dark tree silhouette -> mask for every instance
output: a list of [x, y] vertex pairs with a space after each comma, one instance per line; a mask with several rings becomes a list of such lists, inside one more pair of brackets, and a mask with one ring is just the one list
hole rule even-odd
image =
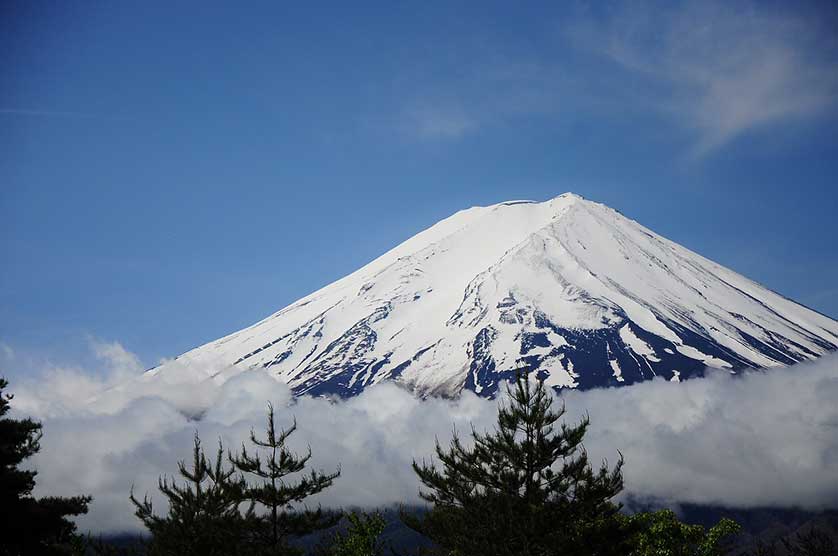
[[88, 496], [35, 498], [31, 495], [35, 485], [36, 471], [19, 469], [21, 463], [39, 451], [42, 434], [42, 424], [29, 418], [15, 419], [7, 417], [13, 396], [3, 393], [9, 383], [0, 377], [0, 555], [4, 556], [65, 554], [70, 553], [78, 542], [75, 524], [67, 518], [86, 513], [88, 505], [92, 499]]
[[132, 488], [130, 498], [136, 508], [136, 514], [152, 535], [148, 550], [151, 555], [245, 555], [248, 521], [252, 516], [252, 509], [248, 508], [244, 513], [239, 512], [245, 486], [242, 478], [236, 474], [235, 468], [225, 466], [224, 451], [220, 440], [214, 464], [210, 464], [201, 447], [201, 441], [196, 433], [194, 440], [191, 466], [187, 467], [184, 461], [178, 462], [179, 474], [184, 480], [182, 485], [163, 477], [159, 478], [158, 487], [168, 501], [168, 513], [164, 516], [155, 515], [151, 501], [146, 495], [142, 501], [135, 499]]
[[838, 544], [834, 539], [834, 531], [830, 535], [826, 530], [822, 530], [813, 524], [793, 534], [767, 543], [761, 540], [749, 551], [743, 553], [739, 556], [838, 556]]
[[303, 471], [311, 457], [310, 447], [305, 455], [299, 456], [291, 451], [286, 444], [287, 439], [296, 431], [296, 420], [289, 429], [276, 429], [273, 405], [269, 404], [265, 439], [259, 439], [251, 429], [250, 441], [258, 450], [266, 453], [264, 460], [258, 453], [250, 454], [243, 443], [241, 453], [230, 456], [230, 460], [237, 469], [246, 474], [255, 476], [260, 482], [256, 484], [249, 484], [245, 489], [243, 496], [265, 510], [256, 516], [256, 526], [252, 529], [254, 546], [263, 547], [266, 554], [281, 554], [294, 553], [295, 549], [288, 543], [292, 539], [334, 526], [340, 519], [340, 513], [299, 506], [308, 498], [328, 488], [340, 474], [340, 470], [330, 473], [312, 471], [294, 481], [289, 477]]
[[821, 530], [813, 526], [804, 532], [797, 532], [793, 538], [788, 538], [782, 539], [782, 544], [790, 556], [838, 556], [838, 548], [832, 536]]
[[472, 429], [473, 446], [467, 448], [456, 433], [447, 451], [437, 443], [436, 454], [442, 465], [440, 470], [432, 464], [414, 462], [413, 468], [426, 488], [420, 495], [434, 506], [422, 519], [403, 513], [407, 525], [430, 538], [447, 553], [463, 555], [531, 555], [552, 554], [593, 556], [629, 554], [632, 535], [631, 527], [618, 516], [620, 506], [610, 500], [623, 489], [622, 457], [610, 471], [606, 463], [594, 472], [581, 443], [589, 424], [587, 417], [575, 426], [557, 425], [566, 409], [553, 410], [551, 394], [540, 380], [532, 386], [527, 374], [520, 373], [514, 387], [509, 387], [510, 401], [499, 408], [497, 426], [493, 432], [481, 434]]

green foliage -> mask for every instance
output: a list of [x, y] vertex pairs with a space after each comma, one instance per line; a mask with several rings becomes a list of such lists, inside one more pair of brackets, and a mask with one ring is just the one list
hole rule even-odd
[[340, 531], [333, 534], [327, 546], [316, 551], [324, 555], [339, 556], [381, 556], [384, 552], [384, 547], [380, 537], [386, 526], [386, 522], [383, 516], [377, 512], [371, 514], [355, 512], [350, 512], [344, 516], [349, 523], [345, 531]]
[[670, 510], [641, 513], [622, 518], [636, 530], [635, 546], [631, 556], [721, 556], [727, 552], [723, 543], [727, 538], [740, 530], [740, 526], [730, 519], [722, 519], [708, 531], [702, 525], [689, 525], [678, 520], [674, 512]]
[[194, 436], [192, 466], [188, 468], [183, 460], [178, 463], [179, 473], [184, 480], [182, 485], [161, 476], [158, 483], [159, 489], [168, 500], [168, 513], [164, 516], [155, 515], [151, 501], [146, 495], [141, 502], [135, 498], [132, 491], [130, 498], [136, 509], [136, 514], [152, 535], [148, 553], [154, 555], [208, 555], [226, 555], [243, 554], [241, 548], [247, 525], [252, 513], [249, 509], [242, 514], [239, 508], [242, 501], [245, 485], [233, 467], [225, 467], [223, 446], [219, 443], [214, 465], [210, 464], [201, 447], [201, 442], [197, 434]]
[[11, 556], [38, 554], [73, 554], [73, 546], [77, 543], [76, 526], [67, 517], [85, 514], [91, 498], [87, 496], [33, 498], [31, 494], [35, 484], [36, 471], [18, 469], [21, 463], [39, 451], [43, 425], [31, 419], [14, 419], [7, 417], [13, 396], [3, 393], [9, 383], [0, 377], [0, 540], [0, 556]]
[[287, 447], [286, 442], [297, 429], [296, 421], [287, 429], [276, 429], [273, 405], [269, 404], [265, 439], [259, 439], [251, 429], [250, 440], [252, 444], [266, 453], [264, 460], [258, 453], [250, 454], [243, 443], [240, 455], [230, 455], [230, 460], [239, 471], [256, 477], [261, 483], [245, 485], [243, 496], [264, 510], [251, 520], [251, 541], [263, 554], [291, 554], [297, 551], [288, 543], [291, 538], [302, 536], [334, 526], [340, 519], [339, 513], [297, 506], [307, 498], [329, 487], [340, 474], [340, 470], [328, 474], [312, 470], [309, 474], [300, 478], [295, 482], [289, 481], [288, 477], [303, 471], [311, 457], [310, 447], [305, 456], [298, 456]]
[[436, 454], [443, 467], [414, 462], [413, 468], [426, 488], [420, 495], [434, 507], [421, 519], [403, 513], [402, 517], [408, 526], [427, 536], [449, 554], [485, 556], [551, 554], [598, 556], [627, 554], [631, 536], [630, 524], [619, 518], [619, 505], [610, 502], [623, 488], [622, 457], [612, 470], [605, 463], [595, 472], [581, 443], [589, 425], [587, 417], [576, 425], [557, 424], [565, 412], [565, 407], [553, 411], [550, 393], [540, 380], [532, 387], [527, 375], [522, 373], [513, 388], [509, 388], [510, 402], [499, 408], [497, 426], [493, 432], [481, 434], [472, 429], [473, 447], [466, 447], [456, 433], [447, 451], [437, 443]]

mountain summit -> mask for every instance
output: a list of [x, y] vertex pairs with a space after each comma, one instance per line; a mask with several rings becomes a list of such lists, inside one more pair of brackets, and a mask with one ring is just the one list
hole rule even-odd
[[500, 384], [524, 363], [553, 387], [584, 388], [628, 384], [660, 376], [675, 381], [702, 373], [706, 366], [734, 371], [746, 367], [772, 367], [812, 359], [838, 348], [838, 322], [802, 306], [655, 233], [606, 206], [567, 193], [545, 202], [513, 201], [460, 211], [408, 240], [353, 273], [313, 293], [248, 328], [194, 349], [147, 373], [147, 379], [188, 369], [195, 379], [223, 380], [239, 371], [257, 367], [276, 374], [299, 394], [351, 396], [378, 382], [395, 379], [423, 395], [455, 395], [464, 388], [485, 396], [494, 396]]

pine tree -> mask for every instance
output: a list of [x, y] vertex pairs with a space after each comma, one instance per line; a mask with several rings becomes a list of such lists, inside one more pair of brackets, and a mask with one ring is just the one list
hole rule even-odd
[[3, 393], [9, 382], [0, 377], [0, 556], [66, 554], [71, 552], [71, 546], [76, 539], [76, 526], [67, 517], [86, 513], [88, 505], [92, 499], [88, 496], [35, 498], [31, 495], [35, 485], [36, 471], [18, 469], [21, 462], [39, 452], [42, 433], [42, 424], [31, 419], [14, 419], [4, 416], [8, 413], [13, 396]]
[[302, 472], [311, 458], [310, 447], [305, 456], [298, 456], [287, 447], [286, 441], [297, 429], [296, 419], [290, 428], [276, 430], [273, 406], [269, 404], [265, 439], [259, 439], [251, 429], [250, 442], [267, 454], [264, 460], [258, 453], [251, 455], [243, 443], [240, 455], [230, 455], [230, 460], [240, 472], [255, 476], [261, 483], [246, 486], [244, 496], [265, 510], [257, 518], [251, 541], [266, 554], [289, 554], [297, 552], [288, 544], [291, 539], [334, 526], [340, 519], [339, 513], [297, 506], [307, 498], [328, 488], [340, 474], [340, 470], [330, 473], [312, 471], [295, 482], [289, 480], [289, 476]]
[[426, 488], [420, 495], [434, 506], [422, 519], [402, 513], [407, 525], [430, 538], [447, 553], [468, 556], [563, 554], [592, 556], [628, 554], [631, 540], [631, 528], [618, 517], [620, 506], [610, 501], [622, 490], [622, 457], [611, 471], [605, 462], [598, 471], [593, 470], [581, 443], [589, 425], [587, 416], [576, 426], [556, 425], [566, 412], [564, 407], [553, 411], [551, 395], [540, 380], [532, 387], [527, 373], [520, 373], [514, 387], [509, 387], [510, 401], [499, 408], [497, 425], [494, 432], [481, 434], [472, 429], [473, 447], [465, 447], [455, 430], [449, 449], [445, 449], [437, 442], [436, 453], [442, 465], [440, 471], [432, 464], [413, 462], [414, 470]]
[[185, 461], [178, 462], [179, 475], [185, 480], [181, 485], [162, 476], [158, 482], [159, 489], [168, 500], [168, 513], [163, 517], [155, 515], [151, 501], [146, 495], [142, 501], [135, 499], [132, 488], [130, 498], [136, 508], [136, 514], [152, 535], [148, 553], [154, 555], [208, 555], [228, 555], [245, 554], [244, 546], [252, 511], [249, 507], [242, 513], [239, 508], [243, 500], [244, 486], [242, 478], [236, 475], [235, 468], [225, 466], [224, 451], [220, 440], [214, 465], [208, 460], [201, 447], [201, 442], [196, 432], [194, 439], [191, 467], [187, 468]]

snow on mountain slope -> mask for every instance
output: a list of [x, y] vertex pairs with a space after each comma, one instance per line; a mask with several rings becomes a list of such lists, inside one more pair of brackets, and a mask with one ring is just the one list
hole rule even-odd
[[817, 357], [838, 348], [838, 322], [795, 303], [656, 234], [607, 207], [568, 193], [545, 202], [517, 201], [463, 210], [423, 231], [362, 268], [245, 329], [195, 349], [146, 373], [145, 380], [173, 379], [172, 373], [189, 373], [189, 380], [222, 380], [245, 369], [260, 368], [285, 380], [297, 393], [352, 395], [382, 380], [399, 380], [421, 394], [454, 395], [465, 387], [488, 397], [524, 363], [555, 387], [590, 387], [627, 384], [660, 376], [677, 381], [701, 373], [706, 366], [730, 369], [784, 365]]

